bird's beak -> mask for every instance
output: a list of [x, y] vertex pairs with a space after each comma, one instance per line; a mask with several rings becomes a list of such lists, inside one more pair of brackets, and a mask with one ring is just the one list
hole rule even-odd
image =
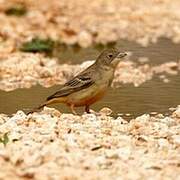
[[117, 56], [117, 58], [122, 58], [128, 55], [128, 53], [126, 52], [120, 52]]
[[113, 67], [116, 67], [118, 63], [119, 63], [121, 59], [125, 57], [127, 54], [126, 52], [120, 52], [112, 62], [113, 63], [111, 63]]

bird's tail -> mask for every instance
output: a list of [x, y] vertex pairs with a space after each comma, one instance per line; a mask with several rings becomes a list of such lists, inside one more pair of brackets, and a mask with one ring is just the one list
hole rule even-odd
[[40, 110], [45, 106], [48, 104], [46, 103], [42, 104], [41, 105], [37, 107], [32, 109], [32, 110], [27, 113], [27, 115], [32, 113], [35, 112], [39, 111]]
[[65, 98], [61, 97], [63, 98], [54, 98], [49, 100], [37, 107], [28, 112], [27, 115], [32, 113], [35, 112], [39, 111], [40, 110], [45, 106], [56, 103], [60, 103], [65, 102]]

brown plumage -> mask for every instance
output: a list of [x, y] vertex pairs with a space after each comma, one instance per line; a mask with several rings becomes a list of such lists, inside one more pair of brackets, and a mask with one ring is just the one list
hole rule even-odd
[[55, 93], [47, 98], [46, 102], [37, 108], [30, 112], [28, 113], [38, 110], [47, 105], [53, 104], [56, 103], [64, 103], [68, 105], [71, 109], [74, 114], [76, 114], [74, 107], [83, 106], [85, 106], [85, 110], [88, 114], [89, 112], [89, 106], [97, 101], [103, 97], [106, 91], [106, 90], [113, 80], [115, 68], [119, 62], [119, 60], [127, 55], [126, 53], [121, 53], [119, 50], [115, 49], [107, 49], [109, 50], [104, 50], [99, 56], [95, 62], [95, 63], [80, 73], [72, 79], [64, 84], [60, 89], [60, 90]]

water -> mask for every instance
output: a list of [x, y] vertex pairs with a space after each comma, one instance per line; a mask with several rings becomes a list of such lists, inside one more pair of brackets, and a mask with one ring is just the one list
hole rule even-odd
[[143, 47], [136, 43], [123, 40], [122, 40], [115, 44], [111, 44], [106, 47], [102, 46], [97, 46], [97, 45], [91, 48], [87, 48], [83, 49], [75, 46], [73, 47], [65, 47], [61, 46], [54, 52], [54, 56], [59, 57], [60, 61], [60, 63], [64, 63], [75, 64], [81, 63], [86, 60], [90, 60], [95, 59], [104, 48], [110, 48], [115, 46], [123, 51], [129, 51], [133, 52], [133, 56], [130, 58], [135, 61], [140, 57], [149, 57], [150, 61], [150, 64], [155, 65], [163, 63], [167, 61], [172, 61], [179, 60], [180, 58], [180, 44], [174, 44], [171, 40], [165, 39], [164, 38], [159, 40], [156, 44], [151, 44], [147, 47]]
[[[104, 107], [108, 107], [112, 109], [114, 114], [129, 114], [134, 117], [142, 114], [157, 111], [164, 114], [168, 113], [168, 108], [175, 107], [180, 104], [180, 76], [179, 75], [175, 76], [169, 76], [170, 83], [163, 83], [159, 78], [154, 78], [150, 81], [148, 81], [139, 87], [135, 87], [131, 84], [127, 85], [123, 85], [119, 88], [116, 89], [110, 88], [108, 93], [102, 100], [91, 106], [92, 110], [98, 111]], [[23, 110], [27, 112], [32, 108], [42, 103], [46, 98], [57, 90], [58, 90], [59, 86], [55, 86], [50, 88], [45, 88], [38, 85], [33, 87], [29, 89], [19, 89], [9, 92], [0, 91], [0, 113], [10, 114], [14, 113], [18, 110]], [[173, 44], [170, 40], [162, 39], [158, 43], [145, 48], [131, 42], [123, 41], [119, 42], [116, 46], [122, 49], [122, 51], [132, 51], [133, 55], [132, 59], [136, 61], [138, 57], [149, 57], [150, 61], [149, 64], [160, 64], [168, 61], [180, 59], [180, 45]], [[65, 62], [74, 63], [79, 63], [86, 59], [94, 59], [99, 53], [102, 49], [102, 47], [98, 48], [79, 49], [75, 51], [73, 48], [69, 48], [62, 53], [58, 54], [63, 63], [67, 59], [72, 61], [67, 61]], [[69, 108], [64, 105], [60, 104], [58, 105], [54, 105], [50, 106], [58, 109], [62, 112], [70, 112]], [[83, 108], [77, 108], [79, 113], [83, 113]]]

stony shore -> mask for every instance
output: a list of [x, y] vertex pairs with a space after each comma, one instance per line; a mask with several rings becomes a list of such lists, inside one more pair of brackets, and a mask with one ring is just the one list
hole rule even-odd
[[116, 119], [110, 116], [110, 110], [105, 108], [100, 111], [99, 115], [89, 114], [84, 114], [81, 116], [75, 116], [71, 114], [64, 114], [52, 108], [46, 108], [40, 113], [34, 113], [27, 116], [21, 111], [19, 111], [11, 117], [1, 114], [0, 117], [0, 128], [1, 136], [7, 132], [8, 140], [6, 146], [0, 143], [0, 165], [1, 163], [0, 179], [36, 179], [40, 180], [57, 179], [136, 179], [180, 179], [180, 173], [179, 157], [180, 147], [180, 105], [172, 113], [169, 117], [160, 114], [153, 116], [145, 114], [129, 121], [126, 120], [119, 116]]

